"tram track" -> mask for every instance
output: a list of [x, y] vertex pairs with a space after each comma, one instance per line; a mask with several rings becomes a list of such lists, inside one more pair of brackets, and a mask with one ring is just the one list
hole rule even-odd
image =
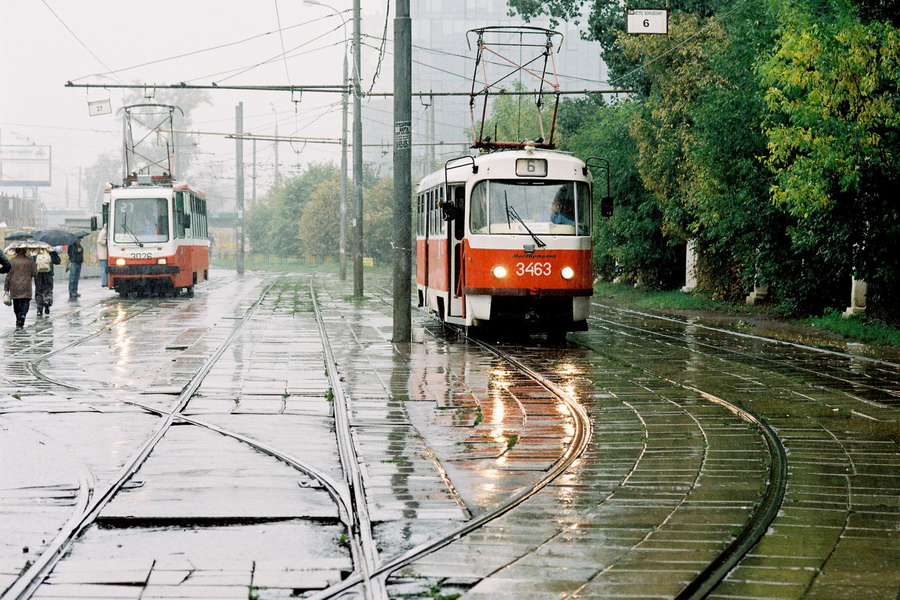
[[[684, 389], [725, 410], [753, 428], [762, 440], [768, 454], [766, 482], [765, 488], [740, 530], [731, 534], [731, 540], [724, 544], [721, 551], [692, 577], [674, 597], [680, 600], [694, 600], [706, 597], [762, 537], [776, 516], [784, 497], [787, 478], [787, 462], [784, 447], [776, 432], [762, 419], [743, 408], [700, 388], [664, 378], [663, 383]], [[550, 470], [545, 478], [520, 492], [496, 508], [445, 536], [413, 550], [407, 555], [386, 561], [384, 569], [395, 570], [458, 540], [494, 519], [515, 509], [563, 473], [570, 466], [574, 459], [583, 455], [590, 441], [591, 420], [585, 408], [567, 391], [554, 382], [558, 375], [547, 375], [552, 369], [529, 347], [527, 359], [514, 356], [522, 348], [512, 344], [494, 344], [478, 338], [466, 337], [462, 328], [444, 326], [531, 377], [566, 403], [578, 417], [581, 431], [555, 468]], [[654, 377], [658, 376], [636, 364], [621, 361]], [[591, 351], [599, 351], [589, 345], [583, 346]], [[634, 468], [641, 462], [638, 457]], [[702, 424], [696, 424], [702, 430]]]
[[[531, 379], [561, 401], [569, 410], [573, 429], [566, 448], [539, 479], [521, 489], [507, 499], [454, 528], [398, 555], [385, 558], [383, 562], [372, 570], [370, 576], [384, 579], [403, 567], [408, 565], [454, 543], [518, 508], [550, 485], [569, 469], [575, 461], [581, 457], [591, 438], [591, 427], [590, 420], [584, 408], [561, 387], [521, 362], [504, 353], [497, 347], [478, 340], [472, 340], [486, 351], [492, 354], [499, 360], [507, 363], [516, 371]], [[337, 597], [365, 581], [363, 574], [355, 574], [343, 581], [311, 597], [311, 600], [323, 600]]]
[[[99, 494], [83, 491], [72, 518], [61, 528], [59, 533], [42, 552], [39, 558], [32, 563], [2, 597], [6, 599], [25, 600], [31, 597], [49, 573], [63, 557], [78, 537], [93, 524], [102, 510], [122, 488], [128, 479], [133, 476], [176, 421], [180, 419], [179, 413], [184, 409], [206, 375], [218, 359], [229, 347], [234, 339], [260, 305], [265, 297], [265, 291], [260, 297], [233, 327], [230, 333], [216, 351], [211, 354], [183, 391], [179, 394], [168, 411], [162, 411], [141, 407], [163, 419], [155, 428], [151, 435], [125, 463], [108, 487]], [[76, 344], [97, 335], [98, 331], [81, 338]], [[39, 377], [46, 378], [41, 374], [35, 374]]]
[[[677, 600], [699, 600], [706, 597], [725, 577], [732, 568], [741, 560], [763, 536], [775, 518], [784, 498], [787, 479], [787, 459], [784, 447], [776, 432], [763, 420], [749, 411], [699, 388], [685, 385], [667, 378], [665, 383], [683, 388], [699, 395], [711, 404], [721, 407], [755, 428], [765, 443], [769, 455], [767, 483], [765, 490], [743, 527], [717, 556], [674, 596]], [[521, 360], [510, 357], [506, 352], [492, 347], [479, 340], [474, 340], [480, 345], [491, 347], [493, 352], [516, 364], [521, 364]], [[549, 379], [535, 372], [536, 377], [544, 381]], [[589, 349], [596, 352], [596, 348], [585, 345]], [[640, 367], [629, 362], [630, 367]]]
[[[743, 332], [728, 330], [700, 323], [690, 322], [673, 317], [596, 303], [592, 305], [608, 313], [622, 315], [626, 317], [668, 323], [677, 328], [689, 327], [708, 332], [712, 335], [723, 335], [735, 340], [745, 340], [749, 342], [812, 353], [827, 360], [870, 365], [878, 369], [886, 369], [895, 374], [900, 373], [900, 363], [791, 341], [774, 339]], [[861, 394], [875, 391], [890, 403], [900, 403], [900, 391], [892, 380], [878, 381], [877, 373], [867, 377], [849, 373], [843, 375], [835, 373], [835, 369], [825, 370], [820, 364], [813, 366], [798, 364], [795, 359], [789, 365], [792, 370], [814, 376], [824, 385], [835, 385], [853, 388]], [[695, 351], [713, 352], [752, 364], [762, 364], [776, 366], [786, 366], [786, 361], [778, 356], [771, 357], [758, 352], [751, 353], [740, 348], [735, 348], [705, 340], [697, 334], [690, 342]], [[596, 326], [609, 326], [629, 330], [655, 339], [684, 344], [684, 337], [676, 333], [669, 334], [636, 325], [594, 315], [589, 320]], [[869, 402], [870, 398], [860, 397], [862, 401]]]
[[[667, 527], [670, 535], [685, 529], [684, 513], [695, 512], [717, 475], [701, 474], [709, 462], [722, 462], [721, 444], [742, 426], [747, 436], [758, 439], [759, 470], [746, 473], [747, 478], [761, 477], [764, 483], [754, 495], [749, 491], [722, 509], [743, 515], [741, 528], [707, 528], [723, 551], [692, 570], [692, 578], [666, 597], [682, 599], [703, 598], [716, 593], [718, 586], [764, 535], [779, 511], [785, 492], [787, 472], [784, 444], [780, 436], [783, 420], [774, 428], [762, 417], [719, 387], [709, 387], [701, 381], [677, 377], [677, 360], [668, 368], [654, 369], [652, 356], [632, 359], [604, 345], [605, 333], [601, 330], [573, 336], [565, 347], [543, 348], [506, 343], [492, 344], [485, 340], [473, 340], [464, 344], [492, 357], [490, 364], [503, 364], [506, 372], [514, 372], [538, 385], [567, 408], [560, 416], [571, 420], [573, 434], [552, 464], [541, 472], [531, 471], [526, 485], [514, 478], [516, 491], [498, 502], [499, 495], [469, 514], [475, 516], [448, 528], [434, 530], [435, 535], [402, 551], [391, 551], [373, 532], [380, 524], [365, 509], [374, 501], [368, 497], [365, 474], [351, 472], [373, 457], [355, 446], [354, 427], [357, 434], [366, 426], [354, 404], [359, 398], [352, 384], [348, 386], [341, 370], [352, 355], [346, 345], [355, 344], [362, 355], [372, 351], [372, 337], [357, 336], [352, 323], [345, 323], [352, 335], [345, 335], [340, 329], [346, 325], [329, 314], [328, 320], [322, 315], [315, 278], [308, 283], [308, 293], [324, 355], [323, 363], [333, 398], [334, 424], [344, 480], [306, 458], [302, 452], [292, 452], [256, 436], [204, 416], [199, 412], [184, 414], [182, 400], [193, 396], [218, 359], [244, 327], [250, 316], [249, 312], [232, 325], [228, 339], [216, 338], [219, 345], [213, 353], [205, 349], [207, 359], [171, 406], [163, 408], [131, 398], [121, 401], [168, 422], [168, 428], [178, 424], [202, 429], [234, 440], [301, 473], [326, 490], [337, 508], [340, 524], [347, 532], [353, 571], [342, 575], [342, 580], [316, 592], [309, 588], [307, 598], [326, 599], [357, 593], [368, 599], [384, 599], [397, 592], [398, 579], [415, 572], [417, 564], [444, 549], [469, 548], [478, 543], [476, 534], [504, 517], [513, 518], [521, 506], [526, 513], [528, 501], [547, 491], [533, 506], [543, 506], [583, 475], [584, 461], [593, 461], [603, 439], [616, 434], [603, 419], [618, 402], [621, 414], [631, 410], [634, 422], [643, 424], [642, 432], [629, 434], [639, 452], [635, 453], [631, 470], [622, 476], [612, 469], [606, 477], [621, 477], [620, 481], [582, 515], [572, 515], [574, 504], [564, 510], [573, 520], [560, 519], [560, 531], [524, 550], [522, 562], [527, 563], [527, 555], [534, 557], [550, 552], [581, 527], [603, 526], [603, 511], [607, 505], [629, 506], [648, 484], [647, 474], [657, 468], [644, 465], [670, 452], [675, 456], [680, 448], [698, 456], [697, 466], [685, 463], [684, 470], [697, 469], [691, 478], [686, 475], [684, 485], [662, 480], [667, 489], [654, 500], [646, 501], [661, 514], [658, 526], [654, 526], [629, 550], [623, 549], [620, 556], [587, 581], [586, 586], [623, 566], [625, 571], [641, 565], [640, 556], [655, 546], [665, 543]], [[111, 492], [96, 491], [89, 477], [80, 482], [79, 508], [73, 510], [73, 520], [82, 519], [83, 524], [66, 525], [75, 533], [73, 540], [87, 529], [102, 509], [96, 504]], [[602, 364], [619, 364], [619, 380], [607, 382], [577, 365]], [[690, 446], [685, 442], [691, 435], [675, 429], [661, 432], [655, 426], [669, 418], [690, 425], [695, 432]], [[53, 377], [40, 358], [31, 358], [31, 375], [36, 378]], [[528, 403], [520, 401], [511, 391], [508, 405], [525, 413], [523, 420], [527, 422]], [[592, 405], [591, 391], [609, 391], [610, 398], [606, 405]], [[513, 559], [486, 575], [485, 582], [495, 576], [502, 581], [504, 570], [520, 560]], [[718, 357], [713, 344], [691, 339], [693, 347]], [[112, 400], [117, 390], [101, 391], [61, 384], [67, 389], [76, 389], [80, 392], [105, 394]], [[640, 389], [650, 402], [634, 402], [633, 393], [624, 384]], [[625, 327], [626, 336], [652, 336], [652, 330], [638, 331]], [[124, 475], [129, 463], [116, 481], [120, 490], [128, 483], [130, 475]], [[662, 334], [660, 345], [676, 344], [676, 335]], [[31, 598], [31, 591], [16, 595], [3, 595], [4, 600]], [[336, 356], [331, 344], [342, 338], [345, 345], [339, 349], [343, 354]], [[52, 571], [53, 565], [44, 567], [35, 577], [42, 580]], [[125, 517], [113, 517], [114, 527], [126, 526]], [[58, 563], [67, 550], [62, 548], [52, 560]], [[445, 476], [449, 488], [458, 469]], [[448, 455], [438, 452], [431, 457], [436, 463]], [[524, 395], [533, 393], [527, 384], [519, 384]], [[560, 366], [575, 365], [572, 377]], [[584, 587], [585, 595], [596, 594], [598, 588]], [[292, 283], [289, 292], [296, 295], [301, 286]], [[679, 437], [673, 437], [673, 451], [666, 444], [676, 430]], [[615, 321], [607, 320], [601, 327], [614, 328]], [[672, 407], [653, 412], [653, 404]], [[270, 287], [260, 295], [259, 303], [269, 294]], [[376, 310], [384, 312], [388, 304], [380, 303]], [[600, 423], [601, 433], [594, 431], [594, 422]], [[736, 357], [734, 349], [727, 349], [727, 356]], [[394, 359], [406, 357], [405, 352], [397, 352]], [[833, 434], [835, 444], [840, 445], [839, 435]], [[854, 456], [847, 452], [846, 459], [852, 462]], [[592, 474], [599, 467], [587, 467]], [[141, 467], [138, 463], [131, 475]]]

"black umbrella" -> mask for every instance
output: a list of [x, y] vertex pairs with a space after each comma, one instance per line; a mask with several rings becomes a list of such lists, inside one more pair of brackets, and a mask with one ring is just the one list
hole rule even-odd
[[32, 236], [35, 240], [44, 242], [52, 246], [67, 246], [72, 244], [83, 237], [89, 234], [89, 232], [72, 232], [60, 229], [44, 229], [34, 231]]
[[8, 241], [13, 241], [30, 239], [32, 238], [32, 234], [28, 232], [20, 231], [15, 231], [7, 234], [4, 239]]

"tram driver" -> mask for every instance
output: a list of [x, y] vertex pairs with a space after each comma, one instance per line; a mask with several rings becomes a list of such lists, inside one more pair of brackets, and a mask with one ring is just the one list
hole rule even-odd
[[563, 185], [557, 192], [551, 203], [551, 208], [550, 223], [558, 225], [568, 225], [575, 226], [574, 213], [574, 203], [573, 203], [569, 185]]

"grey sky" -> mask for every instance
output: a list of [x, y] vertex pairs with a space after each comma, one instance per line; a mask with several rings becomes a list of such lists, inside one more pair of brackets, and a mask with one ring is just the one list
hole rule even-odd
[[[78, 83], [226, 83], [236, 85], [340, 85], [344, 30], [334, 11], [297, 0], [271, 0], [249, 4], [246, 0], [157, 0], [152, 3], [117, 0], [1, 0], [0, 5], [0, 143], [51, 145], [53, 154], [53, 187], [40, 189], [43, 202], [52, 208], [66, 205], [66, 179], [72, 208], [78, 195], [78, 168], [91, 166], [99, 154], [121, 151], [121, 125], [114, 112], [122, 106], [123, 90], [92, 90], [65, 88], [66, 80]], [[198, 109], [193, 116], [196, 131], [233, 132], [236, 103], [244, 101], [244, 130], [262, 134], [278, 133], [338, 138], [340, 116], [339, 95], [271, 93], [216, 91], [210, 93], [213, 105]], [[230, 177], [234, 164], [234, 141], [204, 134], [199, 139], [207, 172], [220, 171]], [[310, 160], [338, 160], [338, 146], [309, 144], [281, 147], [280, 162], [287, 165]], [[365, 1], [362, 33], [380, 37], [385, 23], [384, 2]], [[114, 115], [89, 116], [87, 101], [110, 99]], [[352, 0], [337, 0], [325, 3], [344, 13], [350, 35]], [[377, 61], [376, 50], [364, 46], [364, 75], [367, 63]], [[383, 91], [391, 87], [389, 78], [376, 84]], [[6, 192], [19, 193], [16, 188], [6, 188]], [[271, 152], [270, 144], [259, 152]]]

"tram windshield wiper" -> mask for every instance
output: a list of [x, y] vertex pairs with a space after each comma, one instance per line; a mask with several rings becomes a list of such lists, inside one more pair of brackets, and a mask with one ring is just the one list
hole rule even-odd
[[526, 224], [522, 218], [519, 215], [515, 208], [507, 206], [507, 218], [511, 217], [521, 224], [532, 238], [535, 242], [538, 247], [542, 248], [547, 245], [539, 238], [536, 235]]
[[139, 247], [143, 248], [144, 244], [140, 240], [128, 227], [126, 218], [123, 214], [122, 219], [122, 227], [125, 233], [132, 237]]

